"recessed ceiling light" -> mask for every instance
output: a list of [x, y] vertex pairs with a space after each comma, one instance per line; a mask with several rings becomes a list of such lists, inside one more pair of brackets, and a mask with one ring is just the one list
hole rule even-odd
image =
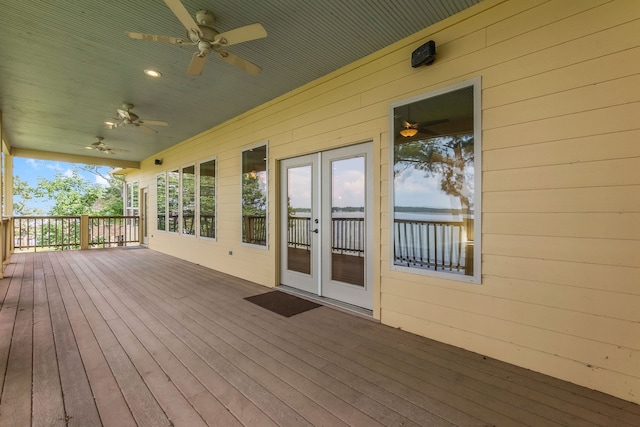
[[147, 75], [151, 77], [161, 77], [162, 74], [158, 71], [151, 69], [145, 69], [144, 72]]

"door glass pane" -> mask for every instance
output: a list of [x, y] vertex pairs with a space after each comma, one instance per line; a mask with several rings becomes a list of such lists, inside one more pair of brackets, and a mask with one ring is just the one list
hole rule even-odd
[[287, 242], [288, 252], [287, 254], [288, 270], [296, 271], [307, 274], [311, 274], [311, 257], [312, 229], [316, 228], [315, 223], [312, 228], [311, 210], [312, 206], [311, 202], [312, 198], [312, 169], [311, 165], [301, 166], [302, 167], [289, 168], [287, 172], [287, 188], [288, 198], [287, 202], [288, 218], [288, 234]]
[[331, 161], [331, 254], [331, 279], [364, 287], [365, 241], [365, 157], [360, 157]]

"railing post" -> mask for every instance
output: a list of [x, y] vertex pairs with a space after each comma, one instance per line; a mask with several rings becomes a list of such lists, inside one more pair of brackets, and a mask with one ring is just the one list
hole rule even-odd
[[83, 250], [89, 249], [89, 216], [84, 214], [80, 216], [80, 249]]

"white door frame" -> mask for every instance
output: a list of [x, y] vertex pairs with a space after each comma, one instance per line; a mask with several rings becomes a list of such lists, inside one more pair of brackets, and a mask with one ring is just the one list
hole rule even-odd
[[[280, 163], [280, 210], [281, 214], [280, 227], [280, 283], [304, 291], [368, 309], [373, 309], [373, 199], [372, 195], [373, 183], [373, 142], [344, 147], [283, 160]], [[344, 160], [363, 156], [365, 163], [365, 226], [364, 287], [336, 281], [331, 279], [331, 261], [332, 257], [331, 238], [332, 217], [331, 212], [331, 167], [333, 161]], [[309, 274], [288, 270], [288, 169], [311, 166], [311, 227], [320, 229], [318, 233], [311, 233], [311, 270]]]

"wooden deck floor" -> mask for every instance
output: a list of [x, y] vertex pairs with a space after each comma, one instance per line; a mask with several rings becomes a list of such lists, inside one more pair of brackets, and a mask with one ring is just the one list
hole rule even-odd
[[149, 250], [108, 249], [14, 255], [0, 284], [0, 426], [56, 425], [91, 426], [269, 426], [342, 425], [365, 426], [476, 426], [499, 425], [640, 426], [640, 406], [420, 337], [324, 306], [286, 319], [242, 299], [268, 289]]

